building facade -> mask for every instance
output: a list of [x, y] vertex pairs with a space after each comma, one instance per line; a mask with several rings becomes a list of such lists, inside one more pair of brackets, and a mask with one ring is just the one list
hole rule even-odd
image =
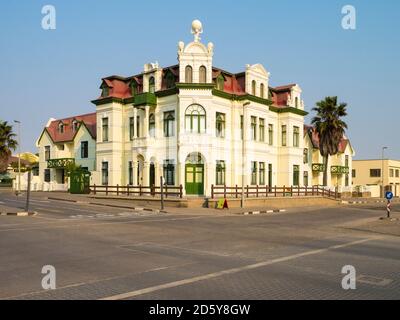
[[[260, 64], [247, 65], [241, 73], [232, 73], [213, 66], [214, 47], [213, 43], [203, 44], [200, 39], [202, 28], [200, 21], [194, 21], [192, 25], [193, 41], [185, 45], [182, 41], [178, 43], [178, 64], [163, 68], [156, 63], [145, 64], [143, 72], [129, 77], [113, 76], [103, 78], [100, 85], [101, 95], [93, 101], [97, 111], [89, 117], [86, 135], [69, 141], [68, 155], [59, 153], [50, 154], [51, 159], [62, 156], [72, 157], [83, 139], [91, 137], [90, 146], [95, 147], [95, 156], [87, 166], [92, 174], [92, 183], [99, 185], [126, 185], [159, 186], [161, 176], [167, 185], [176, 186], [183, 185], [184, 195], [210, 195], [212, 185], [240, 186], [245, 185], [294, 186], [309, 186], [322, 183], [320, 172], [313, 169], [313, 164], [320, 163], [312, 136], [304, 125], [305, 110], [300, 85], [292, 84], [276, 87], [270, 86], [270, 73]], [[49, 168], [43, 147], [49, 146], [57, 152], [57, 145], [65, 142], [51, 136], [46, 128], [39, 140], [41, 171]], [[344, 143], [341, 154], [328, 165], [345, 167], [350, 171], [353, 152], [349, 143]], [[331, 174], [328, 180], [334, 185], [351, 183], [351, 177]], [[49, 173], [57, 182], [63, 181], [61, 172], [56, 169]], [[50, 122], [50, 127], [59, 126], [60, 120]]]
[[180, 41], [178, 45], [178, 64], [164, 69], [157, 64], [145, 64], [143, 73], [127, 78], [116, 76], [104, 78], [101, 84], [102, 96], [92, 102], [96, 105], [97, 121], [97, 171], [95, 180], [98, 184], [123, 185], [159, 185], [159, 177], [163, 176], [167, 185], [184, 185], [185, 195], [210, 195], [211, 185], [241, 185], [244, 173], [244, 185], [301, 185], [300, 172], [304, 171], [303, 156], [303, 129], [305, 112], [300, 87], [296, 84], [274, 88], [269, 87], [269, 73], [261, 64], [247, 65], [245, 71], [235, 74], [212, 66], [214, 47], [212, 43], [204, 45], [193, 27], [194, 41], [186, 45]]
[[353, 179], [353, 185], [356, 186], [385, 187], [385, 190], [391, 190], [396, 197], [400, 196], [400, 160], [380, 159], [372, 159], [370, 160], [354, 160], [352, 173]]
[[65, 191], [68, 189], [67, 168], [70, 165], [80, 166], [90, 172], [95, 171], [96, 149], [96, 113], [87, 114], [58, 120], [50, 119], [45, 127], [36, 143], [39, 150], [39, 174], [41, 185], [36, 186], [36, 189], [47, 191]]
[[[327, 165], [328, 167], [327, 173], [328, 177], [328, 186], [338, 188], [339, 192], [346, 191], [351, 191], [353, 181], [352, 180], [352, 159], [355, 154], [354, 150], [348, 138], [344, 136], [341, 140], [338, 147], [339, 152], [333, 156], [329, 156]], [[308, 175], [308, 181], [313, 185], [323, 185], [323, 177], [324, 169], [323, 158], [320, 153], [319, 146], [319, 137], [314, 127], [309, 126], [305, 126], [304, 131], [305, 131], [304, 152], [304, 163], [308, 164], [308, 168], [304, 173], [304, 180]]]

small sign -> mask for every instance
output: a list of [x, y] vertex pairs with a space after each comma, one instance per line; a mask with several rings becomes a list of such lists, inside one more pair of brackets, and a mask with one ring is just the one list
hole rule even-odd
[[388, 200], [392, 200], [394, 196], [392, 192], [388, 191], [387, 193], [386, 191], [385, 198]]
[[217, 209], [228, 209], [228, 204], [227, 199], [219, 199], [217, 205]]

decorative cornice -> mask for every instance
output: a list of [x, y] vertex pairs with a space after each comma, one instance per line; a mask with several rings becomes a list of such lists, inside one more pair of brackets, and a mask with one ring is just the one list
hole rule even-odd
[[107, 98], [102, 98], [90, 101], [97, 106], [100, 105], [116, 102], [117, 103], [124, 103], [124, 99], [115, 97], [105, 97]]
[[186, 89], [203, 90], [211, 90], [215, 88], [215, 84], [211, 83], [176, 83], [176, 87], [179, 89]]
[[177, 94], [178, 92], [178, 88], [176, 87], [174, 87], [172, 88], [160, 91], [158, 91], [155, 93], [157, 97], [164, 97]]
[[270, 111], [276, 112], [279, 113], [290, 113], [297, 114], [303, 116], [309, 115], [307, 114], [309, 113], [305, 111], [297, 108], [291, 107], [287, 107], [281, 108], [273, 106], [270, 106]]
[[249, 100], [250, 101], [270, 106], [272, 105], [272, 101], [270, 100], [255, 96], [250, 94], [238, 95], [225, 92], [220, 90], [214, 89], [212, 92], [214, 96], [216, 96], [227, 99], [237, 101]]

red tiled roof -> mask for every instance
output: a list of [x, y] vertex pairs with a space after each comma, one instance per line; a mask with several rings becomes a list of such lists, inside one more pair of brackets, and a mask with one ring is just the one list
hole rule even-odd
[[[315, 127], [307, 125], [304, 125], [304, 134], [308, 134], [314, 148], [319, 149], [319, 135], [316, 130]], [[349, 140], [345, 137], [343, 135], [343, 137], [339, 143], [339, 151], [340, 153], [344, 153], [346, 149], [349, 142]]]
[[120, 98], [127, 98], [131, 96], [131, 94], [129, 86], [127, 82], [126, 81], [115, 78], [106, 78], [102, 80], [104, 81], [104, 82], [109, 88], [109, 96]]
[[[135, 80], [138, 85], [138, 92], [143, 92], [143, 74], [136, 75], [126, 78], [114, 75], [101, 80], [109, 87], [109, 97], [119, 98], [123, 99], [132, 97], [131, 95], [130, 84], [132, 80]], [[234, 74], [219, 68], [213, 67], [212, 70], [212, 78], [214, 82], [221, 73], [224, 77], [224, 91], [231, 94], [240, 95], [246, 95], [245, 86], [245, 72]], [[270, 88], [272, 95], [271, 99], [274, 106], [279, 107], [287, 106], [287, 101], [292, 89], [296, 84], [288, 84], [290, 85], [279, 86], [274, 88]], [[169, 69], [175, 77], [175, 81], [179, 83], [179, 65], [174, 65], [169, 67], [163, 68], [163, 76], [162, 78], [161, 91], [166, 89], [165, 75]], [[101, 96], [97, 99], [101, 99], [108, 98]]]
[[272, 88], [275, 91], [291, 91], [289, 90], [295, 86], [297, 85], [295, 84], [290, 84], [288, 85], [280, 86]]
[[[62, 119], [55, 120], [51, 122], [49, 126], [44, 129], [48, 132], [53, 142], [63, 142], [72, 141], [75, 136], [76, 132], [73, 128], [72, 124], [74, 120], [84, 123], [92, 137], [95, 139], [96, 137], [96, 113], [92, 113], [88, 114], [80, 115]], [[63, 133], [59, 132], [59, 125], [61, 121], [64, 125], [64, 129]]]
[[287, 106], [288, 99], [291, 93], [291, 89], [297, 84], [290, 84], [288, 85], [280, 86], [272, 88], [271, 87], [273, 105], [277, 106]]

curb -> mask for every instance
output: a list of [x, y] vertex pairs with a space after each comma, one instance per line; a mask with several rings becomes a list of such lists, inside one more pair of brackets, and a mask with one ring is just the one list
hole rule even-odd
[[266, 214], [277, 213], [286, 212], [286, 209], [280, 209], [276, 210], [271, 210], [255, 211], [251, 211], [240, 213], [238, 214], [247, 215], [255, 215]]
[[141, 207], [136, 207], [119, 205], [100, 203], [93, 202], [87, 201], [82, 201], [69, 199], [65, 199], [50, 197], [46, 198], [49, 200], [63, 201], [72, 203], [83, 204], [88, 204], [93, 205], [110, 207], [126, 209], [130, 209], [136, 211], [148, 211], [158, 213], [167, 213], [167, 211], [158, 209], [147, 208]]
[[134, 207], [130, 206], [116, 205], [100, 203], [90, 202], [85, 202], [88, 204], [100, 206], [112, 207], [116, 208], [129, 209], [136, 211], [146, 211], [158, 213], [167, 213], [167, 211], [158, 209], [147, 208], [141, 207]]
[[65, 201], [63, 202], [79, 203], [77, 204], [82, 203], [80, 204], [90, 203], [86, 201], [74, 200], [70, 199], [66, 199], [51, 197], [47, 197], [48, 200]]
[[38, 214], [35, 210], [34, 212], [1, 212], [0, 215], [3, 216], [16, 216], [23, 217], [32, 216], [36, 216]]
[[343, 200], [342, 199], [341, 204], [366, 204], [383, 203], [387, 203], [387, 200], [383, 200], [369, 201], [349, 201]]

